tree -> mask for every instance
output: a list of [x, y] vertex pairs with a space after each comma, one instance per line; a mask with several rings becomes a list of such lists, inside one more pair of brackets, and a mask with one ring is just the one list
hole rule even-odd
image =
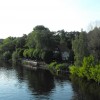
[[53, 59], [53, 51], [46, 51], [42, 53], [42, 58], [46, 63], [50, 63]]
[[[29, 49], [33, 49], [34, 48], [33, 56], [37, 59], [39, 59], [43, 60], [44, 56], [43, 58], [44, 54], [46, 57], [47, 53], [49, 53], [48, 56], [50, 54], [49, 50], [50, 51], [54, 52], [52, 51], [56, 49], [54, 48], [56, 48], [58, 44], [58, 40], [56, 39], [59, 39], [55, 36], [55, 32], [49, 32], [51, 31], [47, 28], [41, 25], [39, 26], [35, 26], [37, 27], [33, 28], [33, 30], [27, 37], [26, 43], [27, 41], [26, 45], [28, 48]], [[26, 55], [25, 51], [26, 52], [25, 50], [24, 55]]]
[[26, 41], [25, 47], [31, 48], [35, 48], [36, 44], [34, 40], [34, 34], [35, 34], [32, 30], [32, 32], [28, 34]]
[[98, 61], [100, 61], [100, 28], [95, 27], [92, 31], [89, 32], [88, 37], [89, 45], [88, 43], [90, 53], [93, 55], [94, 55], [95, 59]]
[[16, 64], [19, 60], [20, 62], [20, 58], [19, 55], [17, 51], [14, 51], [12, 55], [12, 59], [13, 63], [15, 63]]
[[25, 46], [27, 35], [25, 34], [21, 37], [16, 38], [15, 42], [16, 40], [16, 48], [24, 48]]
[[7, 61], [11, 59], [11, 55], [10, 51], [7, 51], [3, 53], [3, 59]]
[[15, 50], [15, 46], [16, 42], [15, 44], [15, 38], [11, 37], [7, 37], [9, 38], [4, 39], [2, 45], [1, 43], [0, 49], [4, 51], [2, 52], [10, 51], [11, 53]]
[[87, 48], [88, 46], [87, 41], [88, 43], [87, 39], [87, 35], [86, 32], [82, 32], [78, 35], [80, 36], [76, 36], [75, 39], [74, 41], [73, 39], [72, 46], [75, 56], [75, 64], [76, 66], [80, 66], [82, 63], [84, 57], [87, 56], [88, 56], [89, 52], [88, 54], [88, 48]]

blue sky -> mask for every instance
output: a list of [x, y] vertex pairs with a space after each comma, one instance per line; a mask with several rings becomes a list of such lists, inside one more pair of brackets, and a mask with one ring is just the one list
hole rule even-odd
[[52, 30], [55, 31], [62, 29], [66, 30], [67, 31], [80, 31], [83, 27], [83, 30], [89, 30], [90, 26], [93, 26], [98, 25], [99, 27], [100, 21], [100, 0], [1, 0], [0, 3], [0, 38], [5, 38], [9, 36], [22, 36], [23, 34], [27, 34], [32, 31], [33, 27], [34, 27], [37, 25], [43, 25], [47, 27], [52, 31]]

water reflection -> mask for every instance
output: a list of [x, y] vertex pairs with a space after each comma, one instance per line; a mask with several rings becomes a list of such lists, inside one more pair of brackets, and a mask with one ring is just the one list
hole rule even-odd
[[47, 94], [53, 89], [55, 85], [54, 84], [54, 80], [53, 76], [49, 71], [45, 70], [35, 70], [37, 71], [31, 70], [27, 70], [21, 66], [20, 67], [16, 66], [15, 68], [17, 72], [17, 75], [19, 82], [22, 82], [26, 80], [29, 88], [32, 92], [37, 94], [38, 95], [45, 94], [43, 93]]
[[69, 77], [63, 76], [65, 77], [59, 76], [61, 77], [54, 77], [49, 71], [45, 70], [38, 70], [36, 71], [27, 69], [21, 66], [12, 66], [8, 64], [6, 64], [2, 62], [1, 64], [0, 62], [0, 90], [3, 90], [1, 91], [0, 92], [0, 100], [100, 100], [100, 88], [97, 84], [88, 82], [87, 81], [81, 80], [76, 77], [71, 77], [71, 81], [70, 82]]
[[65, 99], [70, 100], [72, 97], [73, 93], [72, 88], [70, 82], [67, 78], [61, 77], [63, 78], [59, 77], [61, 78], [57, 77], [55, 77], [49, 72], [51, 71], [45, 70], [39, 70], [35, 71], [31, 70], [25, 70], [24, 68], [24, 79], [28, 80], [27, 81], [28, 86], [29, 90], [33, 91], [32, 92], [33, 97], [34, 95], [35, 100], [67, 100]]
[[34, 74], [33, 71], [27, 71], [27, 75], [29, 88], [34, 92], [32, 93], [37, 92], [37, 94], [41, 95], [39, 94], [45, 94], [43, 93], [48, 94], [54, 87], [54, 81], [53, 77], [49, 71], [44, 71], [46, 70], [42, 71], [44, 70], [37, 70], [39, 71], [34, 71]]
[[74, 76], [71, 76], [73, 91], [75, 92], [72, 100], [100, 100], [100, 86], [97, 86], [99, 85], [94, 82], [90, 82], [89, 80], [89, 82], [85, 80], [80, 79]]
[[19, 82], [22, 83], [25, 79], [25, 73], [26, 75], [25, 70], [22, 66], [13, 66], [14, 70], [15, 69], [17, 76]]
[[0, 68], [4, 68], [8, 70], [12, 69], [11, 65], [12, 67], [12, 64], [11, 63], [0, 61]]

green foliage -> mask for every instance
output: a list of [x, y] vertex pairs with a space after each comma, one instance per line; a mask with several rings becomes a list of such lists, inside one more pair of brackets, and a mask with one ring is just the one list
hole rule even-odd
[[25, 49], [23, 53], [23, 55], [26, 59], [28, 56], [28, 49]]
[[55, 68], [57, 70], [65, 70], [66, 69], [66, 65], [64, 64], [57, 64]]
[[34, 40], [35, 36], [34, 37], [35, 33], [36, 32], [31, 31], [33, 32], [29, 33], [27, 37], [25, 46], [29, 48], [35, 48], [36, 44]]
[[15, 39], [16, 44], [15, 45], [16, 48], [24, 48], [25, 46], [27, 35], [24, 34], [22, 37], [19, 37]]
[[100, 64], [95, 64], [94, 57], [92, 56], [88, 56], [90, 57], [84, 57], [83, 62], [81, 67], [71, 66], [70, 67], [70, 73], [74, 75], [77, 75], [78, 77], [87, 78], [89, 80], [95, 80], [96, 82], [100, 82]]
[[45, 51], [43, 58], [43, 59], [46, 63], [50, 63], [53, 59], [53, 52], [51, 51]]
[[49, 69], [54, 69], [57, 64], [57, 62], [53, 62], [48, 65]]
[[3, 59], [6, 60], [10, 60], [11, 59], [11, 55], [10, 51], [7, 51], [3, 53]]
[[31, 48], [29, 49], [25, 49], [23, 52], [23, 56], [26, 58], [34, 58], [34, 54], [33, 54], [35, 50]]
[[15, 51], [16, 52], [13, 52], [12, 56], [12, 60], [14, 63], [18, 63], [17, 62], [20, 58], [19, 59], [19, 55], [17, 51]]
[[12, 53], [15, 49], [15, 38], [11, 37], [7, 37], [9, 38], [4, 39], [2, 44], [1, 44], [0, 48], [3, 52], [3, 53], [7, 51], [10, 51]]
[[58, 71], [62, 70], [64, 70], [68, 67], [65, 66], [67, 65], [63, 63], [61, 64], [56, 63], [58, 62], [53, 62], [49, 64], [48, 67], [48, 68], [56, 71], [60, 70]]
[[19, 48], [17, 49], [16, 50], [20, 58], [23, 58], [23, 55], [24, 49]]
[[83, 61], [82, 66], [88, 68], [89, 67], [93, 67], [95, 65], [95, 61], [93, 56], [92, 55], [88, 57], [84, 57]]
[[78, 69], [78, 67], [77, 67], [73, 65], [69, 67], [71, 75], [72, 74], [73, 75], [77, 75]]
[[87, 49], [88, 45], [87, 42], [88, 44], [87, 37], [87, 36], [85, 32], [82, 32], [78, 35], [80, 36], [76, 36], [74, 41], [72, 42], [72, 46], [75, 56], [75, 65], [78, 66], [82, 65], [83, 58], [86, 56], [88, 56], [89, 52], [88, 54], [88, 47]]
[[39, 49], [35, 49], [33, 53], [33, 55], [36, 60], [40, 58], [40, 50]]
[[89, 32], [88, 37], [88, 42], [89, 40], [88, 45], [89, 48], [90, 54], [94, 55], [95, 59], [98, 61], [100, 61], [100, 28], [95, 27], [94, 29]]
[[[22, 37], [9, 37], [5, 39], [1, 40], [0, 41], [0, 58], [2, 58], [3, 59], [7, 51], [10, 51], [11, 54], [16, 51], [18, 54], [19, 58], [25, 58], [39, 60], [46, 61], [44, 62], [49, 63], [53, 60], [54, 60], [58, 62], [61, 62], [61, 52], [60, 48], [62, 44], [66, 47], [71, 50], [72, 48], [72, 40], [76, 37], [74, 36], [78, 33], [76, 32], [66, 32], [63, 30], [55, 32], [50, 31], [49, 29], [42, 25], [37, 25], [39, 26], [34, 27], [32, 32], [31, 32], [27, 35], [24, 34]], [[59, 53], [54, 55], [54, 53], [57, 49]]]

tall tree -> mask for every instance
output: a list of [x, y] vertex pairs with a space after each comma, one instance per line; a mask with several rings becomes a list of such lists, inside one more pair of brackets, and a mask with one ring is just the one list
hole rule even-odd
[[25, 34], [21, 37], [16, 38], [16, 48], [24, 48], [25, 46], [27, 35]]
[[88, 47], [89, 45], [89, 50], [92, 55], [94, 55], [95, 59], [98, 61], [100, 61], [100, 28], [95, 27], [92, 31], [90, 31], [88, 35], [89, 44]]
[[87, 39], [87, 35], [86, 32], [82, 32], [78, 35], [80, 36], [76, 36], [74, 42], [73, 40], [72, 47], [75, 55], [74, 59], [75, 57], [75, 64], [76, 66], [80, 66], [82, 63], [84, 57], [87, 56], [88, 56], [89, 52], [88, 54], [88, 47], [87, 49], [88, 46], [87, 41], [88, 43]]

